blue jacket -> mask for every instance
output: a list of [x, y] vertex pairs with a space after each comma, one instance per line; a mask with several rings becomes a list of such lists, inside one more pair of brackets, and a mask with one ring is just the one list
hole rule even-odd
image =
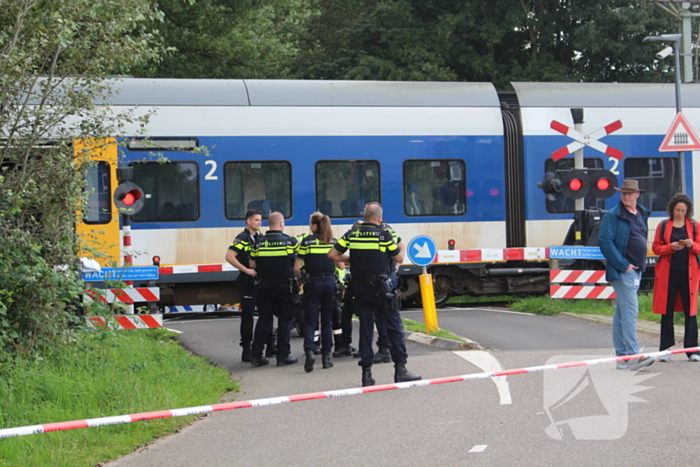
[[[624, 257], [629, 239], [630, 225], [629, 221], [621, 210], [625, 209], [621, 202], [617, 205], [604, 215], [601, 223], [598, 240], [600, 249], [605, 258], [607, 263], [606, 270], [606, 281], [611, 281], [619, 278], [621, 274], [625, 272], [631, 263]], [[646, 226], [651, 211], [638, 204], [637, 209], [641, 214]]]

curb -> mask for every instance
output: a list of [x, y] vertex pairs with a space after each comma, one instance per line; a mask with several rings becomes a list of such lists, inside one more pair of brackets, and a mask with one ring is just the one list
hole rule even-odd
[[[570, 319], [595, 324], [602, 324], [612, 326], [612, 317], [595, 315], [582, 315], [566, 312], [560, 312], [557, 316], [563, 316]], [[646, 321], [637, 321], [637, 332], [645, 334], [654, 337], [660, 337], [660, 328], [658, 324]], [[675, 332], [675, 336], [677, 343], [683, 341], [685, 331], [676, 329]]]
[[412, 332], [406, 331], [405, 333], [407, 341], [408, 340], [426, 345], [438, 347], [445, 350], [455, 351], [462, 350], [485, 350], [479, 343], [464, 337], [463, 336], [464, 342], [456, 340], [432, 336], [417, 332]]

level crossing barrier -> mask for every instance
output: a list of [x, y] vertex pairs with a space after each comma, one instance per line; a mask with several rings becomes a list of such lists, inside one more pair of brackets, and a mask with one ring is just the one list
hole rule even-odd
[[605, 279], [605, 270], [550, 270], [550, 298], [565, 299], [616, 299], [614, 290]]
[[160, 288], [156, 287], [147, 287], [145, 288], [135, 288], [113, 289], [101, 290], [95, 289], [85, 290], [83, 297], [83, 303], [89, 303], [95, 301], [106, 303], [120, 302], [128, 305], [132, 305], [137, 302], [157, 302], [160, 298]]

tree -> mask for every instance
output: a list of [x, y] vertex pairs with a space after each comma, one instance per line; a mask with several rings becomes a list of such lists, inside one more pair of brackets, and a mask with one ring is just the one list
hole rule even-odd
[[145, 61], [157, 60], [161, 50], [158, 39], [146, 26], [163, 17], [149, 0], [5, 0], [0, 11], [0, 262], [0, 361], [14, 354], [26, 355], [41, 348], [48, 348], [63, 331], [71, 317], [70, 308], [80, 296], [82, 287], [77, 271], [77, 252], [80, 246], [75, 230], [75, 216], [83, 198], [81, 167], [85, 157], [74, 155], [73, 141], [78, 138], [101, 138], [118, 135], [123, 122], [132, 118], [130, 114], [114, 114], [108, 106], [94, 104], [112, 93], [114, 80], [106, 80], [107, 75], [128, 73], [132, 67]]
[[307, 33], [302, 37], [300, 54], [293, 71], [305, 78], [322, 79], [342, 79], [488, 81], [503, 89], [512, 81], [647, 81], [668, 77], [659, 75], [653, 55], [641, 41], [646, 34], [674, 30], [673, 20], [651, 4], [628, 0], [502, 0], [492, 2], [468, 0], [314, 0]]
[[163, 22], [153, 26], [163, 37], [166, 45], [172, 50], [161, 62], [133, 70], [136, 76], [168, 78], [209, 78], [224, 79], [243, 78], [256, 79], [272, 78], [281, 79], [290, 77], [289, 66], [296, 56], [298, 38], [307, 13], [306, 0], [272, 0], [265, 2], [250, 0], [200, 0], [190, 3], [179, 0], [164, 0], [159, 4], [164, 13]]

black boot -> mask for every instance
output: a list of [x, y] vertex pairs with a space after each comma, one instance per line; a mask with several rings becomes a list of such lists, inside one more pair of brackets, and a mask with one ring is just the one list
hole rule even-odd
[[378, 351], [374, 354], [373, 359], [373, 364], [384, 363], [391, 363], [391, 356], [389, 348], [380, 346]]
[[372, 366], [368, 367], [363, 367], [362, 370], [362, 386], [364, 387], [368, 386], [372, 386], [375, 384], [375, 380], [372, 378], [371, 367]]
[[241, 357], [241, 361], [244, 362], [251, 362], [251, 351], [250, 346], [243, 346]]
[[264, 366], [268, 364], [269, 364], [269, 360], [267, 358], [263, 357], [256, 358], [252, 357], [251, 360], [251, 365], [255, 367]]
[[395, 375], [394, 377], [395, 383], [406, 382], [421, 380], [421, 376], [415, 375], [406, 369], [405, 363], [395, 363]]
[[350, 356], [352, 355], [352, 351], [350, 347], [351, 346], [339, 345], [341, 346], [336, 345], [335, 350], [332, 355], [335, 358]]
[[282, 359], [278, 357], [277, 360], [277, 366], [285, 366], [295, 364], [298, 362], [298, 359], [290, 356], [285, 357], [287, 358]]
[[305, 359], [304, 369], [307, 373], [313, 371], [313, 367], [315, 362], [314, 352], [311, 350], [306, 349], [308, 350], [305, 350], [306, 361]]
[[331, 368], [333, 367], [333, 363], [331, 361], [330, 354], [325, 352], [322, 356], [322, 368], [325, 369]]

